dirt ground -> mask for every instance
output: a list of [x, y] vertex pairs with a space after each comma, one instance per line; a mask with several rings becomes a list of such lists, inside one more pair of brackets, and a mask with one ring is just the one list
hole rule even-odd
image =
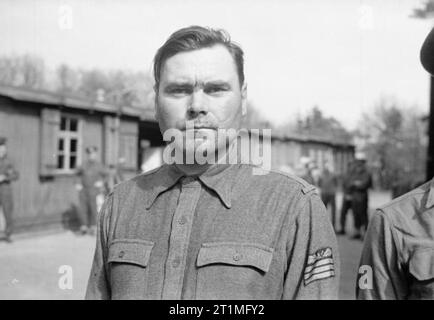
[[[83, 299], [90, 270], [95, 244], [95, 238], [90, 236], [78, 236], [68, 231], [61, 231], [51, 234], [29, 235], [17, 235], [11, 245], [0, 241], [0, 299]], [[349, 235], [338, 237], [341, 260], [341, 274], [340, 299], [354, 299], [354, 295], [357, 272], [362, 242], [349, 239], [352, 229], [352, 218], [350, 214], [347, 223]], [[390, 200], [390, 194], [383, 192], [370, 192], [370, 210]], [[65, 281], [65, 277], [72, 274], [71, 282]], [[341, 196], [338, 195], [337, 204], [341, 203]], [[72, 284], [72, 288], [64, 285], [66, 283]]]

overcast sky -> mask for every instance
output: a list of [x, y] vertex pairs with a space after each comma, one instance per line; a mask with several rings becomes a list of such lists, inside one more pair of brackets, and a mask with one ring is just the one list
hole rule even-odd
[[369, 111], [382, 96], [391, 97], [408, 106], [416, 106], [421, 112], [428, 112], [428, 76], [419, 63], [419, 49], [433, 21], [409, 18], [413, 8], [419, 6], [422, 1], [416, 0], [233, 0], [206, 1], [202, 0], [92, 1], [34, 1], [0, 0], [0, 55], [30, 53], [40, 55], [51, 68], [63, 62], [75, 67], [122, 68], [132, 70], [149, 70], [155, 52], [173, 31], [181, 27], [195, 24], [226, 29], [243, 48], [246, 56], [246, 74], [249, 98], [264, 116], [276, 124], [281, 124], [317, 105], [328, 115], [334, 116], [349, 128], [354, 128], [362, 112]]

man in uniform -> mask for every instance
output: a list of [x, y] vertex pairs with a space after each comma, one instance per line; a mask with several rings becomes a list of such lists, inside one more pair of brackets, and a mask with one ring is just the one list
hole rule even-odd
[[343, 178], [343, 194], [341, 210], [340, 219], [340, 223], [341, 229], [336, 233], [339, 235], [346, 235], [345, 227], [346, 229], [346, 220], [347, 214], [350, 209], [352, 210], [352, 192], [353, 192], [351, 184], [352, 180], [352, 176], [354, 167], [354, 162], [349, 162], [347, 170]]
[[320, 176], [318, 183], [318, 187], [320, 188], [321, 192], [321, 198], [327, 209], [330, 207], [331, 215], [331, 220], [333, 228], [335, 228], [336, 212], [336, 193], [338, 185], [337, 177], [332, 171], [329, 164], [326, 164], [325, 168]]
[[355, 233], [352, 238], [355, 239], [362, 239], [366, 231], [368, 224], [368, 207], [369, 199], [368, 190], [372, 185], [372, 180], [371, 175], [368, 170], [366, 166], [366, 160], [363, 155], [359, 155], [355, 160], [354, 169], [350, 186], [352, 190], [352, 202], [351, 206], [353, 213], [354, 219]]
[[18, 173], [15, 169], [11, 161], [8, 159], [7, 154], [6, 138], [0, 136], [0, 207], [2, 207], [3, 212], [5, 219], [5, 233], [4, 240], [7, 242], [11, 242], [11, 235], [13, 231], [13, 196], [12, 191], [11, 182], [18, 179]]
[[97, 210], [97, 196], [101, 194], [105, 193], [108, 174], [108, 172], [104, 166], [98, 161], [98, 148], [94, 146], [86, 147], [87, 161], [77, 169], [77, 175], [79, 180], [76, 184], [76, 188], [79, 192], [80, 207], [79, 211], [80, 224], [81, 222], [80, 231], [83, 234], [95, 234]]
[[[164, 137], [170, 132], [179, 135], [166, 148], [163, 166], [117, 185], [106, 201], [99, 215], [97, 244], [86, 295], [87, 299], [336, 299], [338, 295], [339, 261], [336, 239], [324, 206], [314, 188], [302, 180], [290, 175], [266, 171], [248, 164], [228, 162], [227, 157], [239, 151], [235, 144], [241, 121], [246, 112], [247, 93], [243, 69], [243, 50], [232, 42], [226, 32], [197, 26], [177, 30], [157, 52], [154, 61], [156, 116]], [[169, 165], [167, 159], [169, 146], [174, 152], [181, 151], [181, 158]], [[199, 152], [218, 159], [215, 163], [209, 160], [202, 162], [198, 156], [189, 162], [190, 156]]]
[[[434, 179], [378, 208], [376, 214], [371, 218], [360, 262], [359, 275], [356, 288], [357, 299], [434, 299]], [[430, 73], [434, 75], [434, 28], [425, 41], [421, 51], [421, 60], [423, 65]]]
[[302, 158], [303, 172], [301, 176], [302, 179], [308, 183], [312, 185], [315, 185], [315, 180], [313, 174], [313, 170], [315, 166], [314, 162], [309, 158]]

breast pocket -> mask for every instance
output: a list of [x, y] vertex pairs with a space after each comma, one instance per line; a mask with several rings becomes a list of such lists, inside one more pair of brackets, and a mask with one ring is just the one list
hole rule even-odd
[[196, 299], [257, 299], [266, 297], [261, 297], [261, 293], [264, 289], [264, 283], [266, 274], [269, 270], [273, 256], [274, 249], [260, 244], [250, 243], [218, 242], [212, 243], [204, 243], [200, 249], [197, 259], [198, 274], [197, 276]]
[[144, 240], [128, 239], [117, 239], [112, 241], [109, 247], [108, 258], [110, 273], [110, 278], [112, 299], [143, 299], [146, 295], [146, 288], [148, 280], [148, 265], [154, 242]]
[[411, 257], [409, 264], [409, 270], [414, 279], [410, 282], [410, 294], [409, 298], [414, 299], [434, 299], [434, 249], [430, 248], [420, 249], [415, 250]]

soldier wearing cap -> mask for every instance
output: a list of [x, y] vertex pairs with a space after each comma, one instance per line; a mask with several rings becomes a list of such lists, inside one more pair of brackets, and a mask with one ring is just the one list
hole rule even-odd
[[[236, 144], [242, 118], [246, 113], [247, 91], [243, 69], [243, 52], [239, 46], [232, 42], [225, 31], [193, 26], [177, 30], [158, 51], [154, 61], [156, 115], [163, 135], [173, 134], [173, 138], [166, 148], [163, 166], [117, 185], [104, 204], [98, 219], [99, 231], [94, 259], [86, 295], [87, 299], [336, 299], [338, 295], [339, 261], [336, 238], [324, 206], [314, 188], [303, 180], [287, 174], [267, 171], [247, 163], [227, 161], [239, 151]], [[168, 161], [169, 151], [179, 152], [180, 157], [173, 162]], [[199, 156], [206, 154], [206, 162]]]
[[77, 169], [77, 175], [79, 179], [76, 184], [76, 188], [79, 192], [79, 198], [80, 202], [79, 215], [81, 225], [80, 230], [82, 234], [88, 233], [93, 234], [95, 233], [97, 212], [97, 196], [106, 191], [107, 185], [108, 171], [98, 160], [98, 149], [96, 146], [86, 147], [87, 161]]
[[352, 185], [352, 180], [353, 182], [352, 176], [354, 168], [354, 161], [350, 161], [348, 164], [347, 169], [343, 177], [342, 186], [343, 192], [341, 208], [340, 215], [340, 223], [341, 229], [336, 233], [339, 235], [346, 235], [346, 218], [349, 210], [352, 210], [352, 192], [353, 194]]
[[[365, 241], [362, 253], [356, 290], [358, 299], [434, 299], [434, 179], [380, 207], [371, 219]], [[434, 28], [425, 40], [421, 50], [421, 61], [426, 70], [434, 75]]]
[[13, 231], [13, 197], [11, 185], [11, 182], [18, 179], [18, 173], [13, 164], [7, 156], [6, 138], [0, 136], [0, 206], [2, 207], [5, 219], [5, 235], [4, 240], [11, 243], [11, 235]]
[[351, 206], [353, 212], [354, 220], [355, 233], [352, 238], [355, 239], [363, 239], [363, 235], [365, 234], [368, 224], [368, 210], [369, 198], [368, 189], [372, 187], [372, 177], [366, 166], [366, 156], [362, 153], [357, 153], [356, 157], [350, 183], [350, 188], [352, 191], [351, 195], [352, 199]]

